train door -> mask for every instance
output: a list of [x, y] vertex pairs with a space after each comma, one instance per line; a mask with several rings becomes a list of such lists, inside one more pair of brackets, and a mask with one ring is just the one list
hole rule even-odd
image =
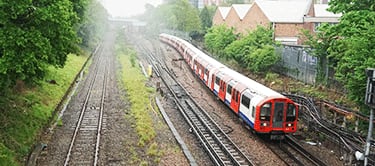
[[229, 106], [231, 105], [232, 95], [232, 91], [234, 86], [236, 82], [233, 80], [231, 81], [227, 84], [225, 98], [225, 104], [229, 105]]
[[203, 79], [206, 86], [207, 86], [208, 80], [209, 70], [206, 68], [204, 68], [204, 74]]
[[206, 72], [206, 68], [207, 64], [206, 61], [202, 60], [202, 63], [200, 64], [199, 73], [199, 77], [202, 81], [202, 83], [203, 81], [205, 85], [207, 85], [205, 77]]
[[283, 121], [285, 112], [284, 110], [285, 104], [284, 102], [276, 101], [274, 103], [274, 107], [273, 111], [274, 109], [272, 120], [272, 127], [275, 128], [282, 128], [283, 126]]
[[196, 57], [193, 61], [194, 61], [193, 64], [193, 71], [196, 75], [197, 74], [198, 62], [198, 61]]
[[220, 87], [220, 80], [221, 80], [219, 76], [218, 75], [219, 73], [215, 75], [215, 78], [213, 82], [214, 82], [213, 89], [213, 91], [215, 95], [219, 95]]
[[210, 84], [210, 88], [213, 92], [214, 90], [214, 83], [216, 79], [215, 74], [213, 74], [211, 75]]
[[226, 83], [223, 78], [222, 80], [221, 78], [220, 82], [219, 95], [218, 95], [221, 100], [224, 101], [225, 100], [226, 88]]
[[186, 46], [182, 55], [183, 58], [185, 59], [186, 54], [188, 49]]
[[202, 65], [200, 64], [198, 64], [198, 72], [197, 73], [200, 79], [201, 79], [202, 67]]
[[238, 90], [234, 88], [231, 89], [233, 89], [232, 92], [230, 106], [234, 112], [238, 113], [239, 101], [239, 94], [240, 94]]
[[242, 92], [246, 89], [244, 85], [243, 87], [243, 84], [235, 82], [235, 84], [234, 84], [232, 89], [234, 90], [232, 90], [230, 106], [234, 112], [238, 113], [239, 109], [240, 102], [240, 98], [241, 92]]

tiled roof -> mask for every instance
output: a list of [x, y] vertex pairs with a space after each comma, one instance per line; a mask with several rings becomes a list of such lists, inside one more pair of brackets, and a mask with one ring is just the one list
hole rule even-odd
[[252, 5], [253, 4], [233, 4], [232, 6], [235, 11], [241, 20], [245, 17]]
[[327, 11], [328, 7], [329, 7], [328, 4], [314, 4], [314, 9], [315, 17], [341, 17], [342, 14], [334, 14], [333, 12]]
[[218, 9], [223, 19], [227, 19], [226, 18], [230, 10], [230, 7], [218, 7]]
[[311, 0], [256, 0], [255, 2], [261, 9], [267, 17], [271, 22], [293, 23], [301, 23], [303, 22], [303, 18], [308, 12], [310, 8], [310, 6], [312, 2]]

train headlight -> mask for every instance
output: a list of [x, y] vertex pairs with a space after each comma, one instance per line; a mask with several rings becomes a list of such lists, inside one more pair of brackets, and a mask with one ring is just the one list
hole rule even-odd
[[267, 126], [267, 123], [263, 123], [263, 126]]
[[293, 125], [294, 124], [290, 123], [286, 125], [289, 127], [292, 127]]

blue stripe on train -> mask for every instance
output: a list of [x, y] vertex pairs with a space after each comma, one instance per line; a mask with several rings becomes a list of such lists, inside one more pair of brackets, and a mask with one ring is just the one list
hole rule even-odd
[[218, 95], [218, 93], [214, 88], [213, 92], [217, 97]]
[[239, 114], [240, 118], [244, 120], [246, 124], [247, 124], [252, 128], [254, 128], [254, 123], [249, 120], [242, 112], [239, 112]]
[[225, 99], [224, 103], [229, 106], [230, 106], [230, 102], [226, 99]]

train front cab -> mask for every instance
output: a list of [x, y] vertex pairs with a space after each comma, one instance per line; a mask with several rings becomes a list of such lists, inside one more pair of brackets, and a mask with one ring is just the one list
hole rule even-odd
[[296, 132], [297, 128], [297, 124], [298, 108], [290, 99], [286, 98], [270, 98], [272, 99], [267, 99], [262, 102], [257, 108], [257, 115], [259, 115], [255, 121], [254, 125], [254, 129], [259, 133], [268, 133], [272, 135], [280, 135], [288, 133], [292, 133]]

